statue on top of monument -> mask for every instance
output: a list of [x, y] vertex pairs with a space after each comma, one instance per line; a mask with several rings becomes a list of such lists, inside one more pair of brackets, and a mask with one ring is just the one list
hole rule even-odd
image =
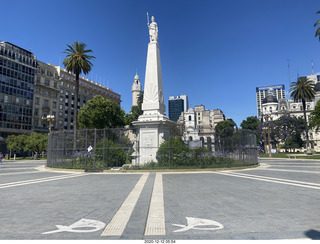
[[149, 22], [149, 16], [148, 19], [148, 26], [149, 30], [150, 42], [154, 41], [158, 41], [158, 31], [157, 22], [156, 24], [155, 19], [153, 15], [151, 18], [152, 23], [150, 25]]

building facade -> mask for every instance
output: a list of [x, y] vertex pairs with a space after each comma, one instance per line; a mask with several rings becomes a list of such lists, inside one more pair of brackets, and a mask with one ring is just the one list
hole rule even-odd
[[[299, 118], [304, 118], [302, 102], [295, 102], [291, 99], [282, 99], [278, 100], [274, 95], [272, 89], [270, 89], [266, 98], [262, 101], [261, 120], [263, 122], [267, 120], [275, 121], [281, 117], [286, 115], [287, 116]], [[311, 149], [317, 152], [320, 152], [320, 133], [310, 128], [309, 132], [309, 138]], [[319, 82], [315, 85], [314, 89], [316, 93], [315, 100], [306, 102], [306, 106], [307, 124], [311, 113], [313, 111], [317, 101], [320, 99], [320, 84]], [[302, 134], [302, 138], [305, 142], [306, 137]], [[317, 82], [316, 79], [313, 81]]]
[[[75, 91], [76, 87], [75, 80], [75, 75], [67, 71], [59, 66], [49, 65], [56, 68], [59, 79], [58, 87], [59, 87], [57, 117], [56, 116], [57, 124], [57, 129], [72, 130], [73, 128], [74, 115], [75, 105]], [[80, 76], [79, 85], [78, 105], [77, 109], [79, 109], [87, 104], [87, 102], [91, 99], [96, 95], [100, 95], [118, 104], [122, 103], [121, 102], [121, 95], [116, 93], [111, 89], [103, 86], [90, 80]]]
[[210, 150], [214, 150], [214, 142], [215, 128], [218, 123], [225, 120], [225, 116], [220, 109], [210, 110], [206, 110], [204, 105], [200, 105], [193, 108], [189, 108], [187, 111], [182, 113], [179, 118], [178, 123], [182, 129], [182, 140], [189, 143], [189, 146], [199, 140], [201, 146], [208, 148]]
[[268, 91], [271, 90], [273, 91], [273, 94], [277, 99], [278, 100], [287, 98], [285, 96], [285, 87], [282, 83], [282, 85], [276, 85], [266, 86], [256, 87], [256, 91], [257, 107], [257, 115], [260, 120], [261, 118], [261, 112], [263, 99], [268, 96]]
[[[0, 136], [4, 138], [11, 134], [29, 134], [33, 132], [39, 132], [48, 133], [49, 123], [44, 119], [49, 115], [53, 115], [55, 119], [53, 122], [53, 130], [66, 130], [73, 129], [74, 102], [75, 84], [75, 75], [58, 66], [47, 64], [36, 59], [33, 53], [8, 42], [0, 42], [0, 80], [1, 84], [0, 91]], [[121, 103], [121, 96], [110, 89], [80, 76], [79, 86], [78, 109], [86, 105], [88, 101], [96, 95], [100, 95], [113, 101], [119, 104]]]
[[176, 97], [172, 96], [169, 97], [168, 103], [169, 119], [173, 121], [177, 122], [182, 112], [186, 112], [187, 111], [189, 107], [188, 98], [186, 95], [181, 95]]
[[37, 62], [35, 57], [32, 52], [26, 50], [8, 42], [0, 42], [0, 80], [1, 84], [0, 97], [0, 136], [4, 138], [11, 134], [24, 133], [30, 133], [32, 129], [32, 124], [34, 85]]

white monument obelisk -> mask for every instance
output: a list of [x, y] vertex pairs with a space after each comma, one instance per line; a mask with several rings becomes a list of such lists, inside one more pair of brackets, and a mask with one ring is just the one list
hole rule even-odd
[[156, 153], [159, 147], [164, 140], [168, 140], [170, 136], [170, 132], [175, 125], [165, 114], [166, 107], [165, 109], [164, 99], [162, 77], [159, 46], [158, 41], [158, 27], [154, 17], [152, 16], [150, 25], [148, 22], [150, 41], [148, 45], [148, 49], [146, 67], [143, 102], [142, 105], [143, 115], [139, 116], [138, 121], [133, 122], [133, 124], [137, 130], [137, 137], [138, 143], [136, 143], [136, 153], [135, 151], [136, 158], [133, 163], [136, 164], [144, 164], [152, 161], [157, 162], [156, 157]]

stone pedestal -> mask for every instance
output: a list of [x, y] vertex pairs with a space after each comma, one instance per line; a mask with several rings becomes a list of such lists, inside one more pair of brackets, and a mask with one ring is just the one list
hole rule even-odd
[[156, 154], [161, 144], [166, 140], [170, 139], [171, 132], [176, 124], [168, 119], [163, 117], [158, 120], [152, 119], [154, 120], [138, 121], [133, 123], [137, 131], [137, 142], [135, 145], [135, 158], [133, 162], [134, 165], [141, 165], [152, 162], [157, 162]]

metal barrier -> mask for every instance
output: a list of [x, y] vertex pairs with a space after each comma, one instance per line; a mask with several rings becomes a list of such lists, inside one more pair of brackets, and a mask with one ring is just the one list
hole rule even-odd
[[90, 129], [78, 130], [74, 135], [73, 131], [54, 132], [49, 135], [47, 157], [47, 167], [81, 169], [87, 171], [102, 171], [106, 169], [146, 169], [202, 168], [208, 168], [246, 166], [258, 163], [256, 141], [256, 137], [254, 133], [245, 131], [236, 132], [232, 138], [216, 138], [211, 150], [202, 146], [189, 148], [187, 142], [182, 142], [180, 137], [172, 137], [161, 145], [157, 150], [157, 162], [151, 162], [141, 165], [139, 161], [140, 156], [139, 152], [143, 149], [153, 149], [149, 147], [147, 148], [136, 147], [139, 143], [134, 131], [128, 128], [110, 129]]

